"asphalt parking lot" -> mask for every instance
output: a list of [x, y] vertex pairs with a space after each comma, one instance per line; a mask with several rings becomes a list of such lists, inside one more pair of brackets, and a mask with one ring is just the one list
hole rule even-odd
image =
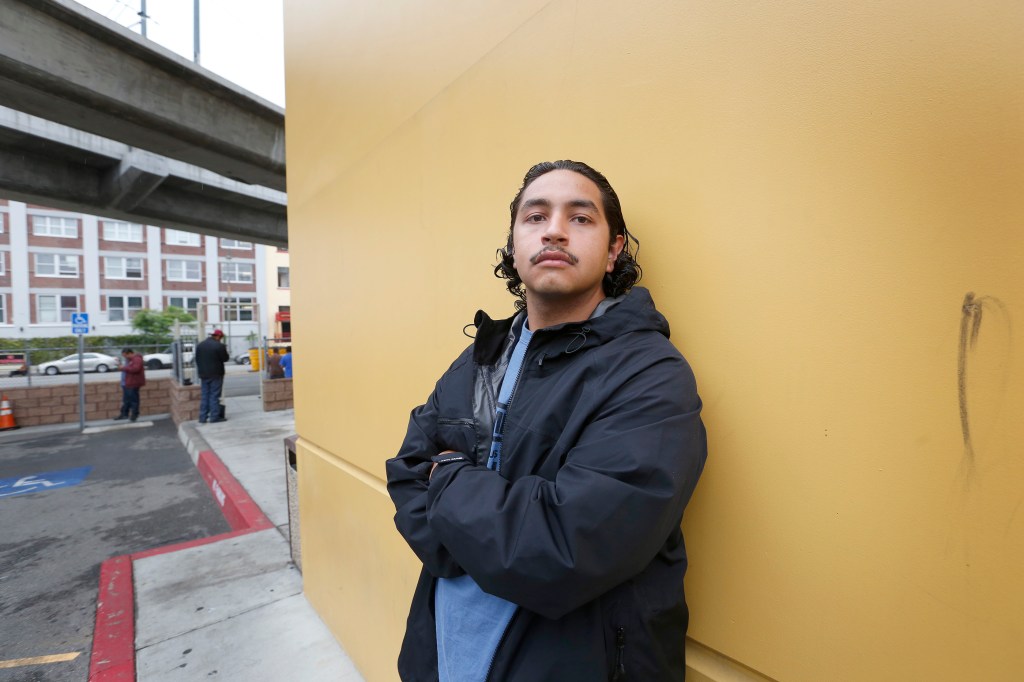
[[[0, 628], [0, 682], [86, 682], [88, 674], [100, 564], [108, 557], [227, 532], [228, 526], [181, 443], [173, 423], [166, 419], [121, 426], [86, 436], [76, 430], [22, 435], [15, 431], [0, 433]], [[4, 662], [62, 656], [71, 659], [5, 668]]]

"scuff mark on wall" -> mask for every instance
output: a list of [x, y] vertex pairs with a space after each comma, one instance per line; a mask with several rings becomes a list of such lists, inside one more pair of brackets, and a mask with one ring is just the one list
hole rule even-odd
[[968, 470], [973, 470], [975, 456], [970, 431], [970, 422], [967, 395], [967, 364], [968, 352], [975, 345], [980, 329], [982, 319], [983, 307], [981, 303], [975, 300], [974, 292], [968, 292], [965, 296], [962, 306], [958, 359], [958, 391], [960, 420], [964, 451], [964, 462]]
[[1009, 320], [1005, 305], [999, 300], [990, 296], [975, 297], [974, 292], [967, 292], [962, 303], [958, 357], [958, 392], [960, 419], [963, 442], [963, 470], [968, 477], [973, 473], [976, 462], [975, 446], [971, 431], [971, 418], [968, 397], [968, 360], [978, 341], [984, 313], [987, 308], [996, 307], [1006, 318], [1007, 327], [1009, 331]]

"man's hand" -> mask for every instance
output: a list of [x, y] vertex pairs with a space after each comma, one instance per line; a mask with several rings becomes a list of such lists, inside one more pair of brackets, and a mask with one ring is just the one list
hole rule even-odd
[[[433, 463], [429, 474], [428, 475], [428, 481], [431, 477], [438, 465], [437, 462]], [[457, 451], [451, 450], [446, 450], [437, 454], [443, 455], [456, 452]]]

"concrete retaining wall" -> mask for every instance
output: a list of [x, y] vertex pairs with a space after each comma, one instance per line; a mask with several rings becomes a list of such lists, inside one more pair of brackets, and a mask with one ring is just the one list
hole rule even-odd
[[169, 391], [169, 411], [175, 424], [198, 419], [201, 391], [199, 384], [185, 386], [170, 380]]
[[264, 411], [273, 411], [290, 409], [294, 407], [293, 394], [293, 379], [289, 378], [279, 378], [281, 379], [262, 380], [263, 407]]
[[[77, 422], [79, 418], [78, 384], [29, 387], [3, 389], [3, 393], [12, 402], [13, 412], [17, 425], [22, 427]], [[119, 414], [122, 398], [121, 386], [117, 381], [85, 383], [85, 387], [86, 421], [114, 418]], [[150, 379], [140, 392], [140, 416], [171, 413], [171, 399], [169, 393], [170, 378]]]

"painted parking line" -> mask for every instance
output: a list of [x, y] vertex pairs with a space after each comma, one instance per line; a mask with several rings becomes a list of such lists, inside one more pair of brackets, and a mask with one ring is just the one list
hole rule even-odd
[[81, 652], [71, 652], [64, 654], [60, 654], [18, 659], [0, 660], [0, 669], [5, 669], [28, 666], [57, 663], [71, 661], [77, 658]]
[[0, 498], [31, 493], [76, 485], [82, 482], [91, 470], [91, 466], [48, 472], [43, 472], [26, 476], [0, 479]]
[[153, 421], [141, 421], [139, 422], [131, 422], [124, 424], [107, 425], [103, 426], [88, 427], [82, 430], [82, 434], [88, 435], [113, 431], [149, 427], [153, 426]]

